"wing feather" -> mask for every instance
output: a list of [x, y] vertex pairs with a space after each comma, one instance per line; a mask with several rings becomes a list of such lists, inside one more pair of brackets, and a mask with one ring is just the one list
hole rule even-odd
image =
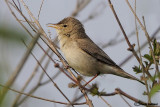
[[121, 68], [113, 61], [112, 61], [110, 57], [100, 48], [90, 39], [88, 38], [83, 39], [85, 38], [81, 39], [78, 39], [77, 41], [79, 48], [80, 48], [87, 53], [98, 60], [99, 61], [106, 64], [119, 68]]

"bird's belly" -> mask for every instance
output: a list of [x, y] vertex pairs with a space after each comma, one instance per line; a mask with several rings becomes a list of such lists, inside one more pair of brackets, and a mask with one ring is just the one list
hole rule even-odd
[[74, 47], [70, 48], [62, 49], [62, 50], [67, 61], [72, 68], [73, 68], [81, 74], [87, 76], [93, 76], [97, 74], [98, 73], [97, 66], [97, 60], [88, 54], [84, 52], [84, 51], [77, 47]]

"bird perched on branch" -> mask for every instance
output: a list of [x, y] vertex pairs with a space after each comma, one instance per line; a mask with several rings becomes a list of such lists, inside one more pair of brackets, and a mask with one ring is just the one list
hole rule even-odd
[[76, 70], [76, 71], [85, 76], [97, 76], [100, 74], [111, 74], [122, 77], [138, 81], [143, 84], [145, 84], [144, 83], [135, 77], [126, 72], [117, 65], [104, 51], [100, 48], [89, 38], [85, 32], [85, 30], [83, 27], [82, 23], [78, 20], [72, 17], [69, 17], [65, 18], [56, 24], [49, 24], [49, 27], [51, 27], [55, 28], [58, 35], [58, 39], [60, 44], [60, 48], [64, 55], [69, 65], [70, 66]]

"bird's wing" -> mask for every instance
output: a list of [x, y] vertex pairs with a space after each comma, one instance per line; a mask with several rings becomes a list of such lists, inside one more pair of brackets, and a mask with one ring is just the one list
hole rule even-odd
[[119, 68], [121, 68], [113, 61], [112, 61], [110, 57], [101, 49], [91, 40], [88, 38], [83, 39], [85, 38], [81, 39], [78, 39], [77, 41], [79, 48], [80, 48], [88, 54], [95, 58], [99, 61], [106, 64]]

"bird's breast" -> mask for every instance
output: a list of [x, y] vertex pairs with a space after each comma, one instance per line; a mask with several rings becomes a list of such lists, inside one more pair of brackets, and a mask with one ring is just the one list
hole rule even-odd
[[87, 76], [93, 76], [97, 74], [97, 72], [98, 72], [96, 67], [97, 63], [96, 59], [91, 56], [81, 49], [80, 49], [75, 41], [68, 41], [64, 43], [60, 43], [61, 47], [60, 45], [61, 50], [63, 53], [66, 59], [70, 66], [80, 73]]

